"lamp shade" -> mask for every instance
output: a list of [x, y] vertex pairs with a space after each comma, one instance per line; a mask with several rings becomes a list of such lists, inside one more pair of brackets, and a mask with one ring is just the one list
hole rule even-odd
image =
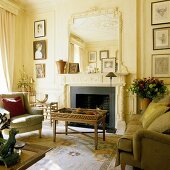
[[106, 77], [110, 77], [110, 78], [114, 77], [118, 77], [112, 72], [109, 72], [106, 76]]

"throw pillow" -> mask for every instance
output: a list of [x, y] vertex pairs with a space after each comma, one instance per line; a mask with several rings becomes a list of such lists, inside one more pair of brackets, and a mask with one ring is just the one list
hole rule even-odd
[[148, 108], [145, 112], [142, 120], [142, 124], [144, 128], [148, 128], [151, 123], [159, 116], [166, 112], [169, 108], [169, 107], [162, 105], [158, 105], [160, 106], [151, 107], [153, 108]]
[[141, 123], [143, 120], [144, 119], [148, 116], [149, 113], [154, 112], [156, 108], [162, 106], [166, 106], [166, 104], [162, 103], [156, 103], [152, 101], [148, 106], [140, 119]]
[[149, 130], [158, 131], [156, 132], [162, 133], [168, 131], [170, 128], [170, 111], [168, 112], [167, 112], [158, 117], [151, 123], [147, 129]]
[[5, 109], [10, 112], [10, 116], [12, 117], [20, 115], [25, 114], [25, 110], [23, 106], [21, 97], [17, 97], [15, 98], [3, 98], [2, 100], [4, 108]]

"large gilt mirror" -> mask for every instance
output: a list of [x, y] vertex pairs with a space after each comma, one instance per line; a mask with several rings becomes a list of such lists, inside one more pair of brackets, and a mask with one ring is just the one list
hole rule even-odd
[[[90, 67], [92, 72], [97, 72], [101, 73], [106, 71], [121, 72], [121, 65], [122, 61], [121, 54], [122, 39], [121, 41], [122, 32], [121, 28], [122, 24], [121, 12], [117, 8], [109, 9], [98, 9], [94, 8], [82, 13], [76, 14], [72, 16], [69, 22], [69, 50], [68, 63], [79, 63], [80, 72], [88, 72]], [[110, 62], [114, 61], [114, 68], [110, 67]], [[104, 66], [110, 69], [103, 68], [103, 62], [106, 65]]]

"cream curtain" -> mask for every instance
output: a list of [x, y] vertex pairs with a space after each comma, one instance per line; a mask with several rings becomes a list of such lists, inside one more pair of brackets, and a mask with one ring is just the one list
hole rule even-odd
[[0, 54], [0, 59], [2, 63], [4, 75], [5, 75], [6, 84], [7, 84], [8, 91], [12, 91], [13, 80], [14, 62], [14, 54], [15, 36], [15, 15], [1, 8], [0, 9]]

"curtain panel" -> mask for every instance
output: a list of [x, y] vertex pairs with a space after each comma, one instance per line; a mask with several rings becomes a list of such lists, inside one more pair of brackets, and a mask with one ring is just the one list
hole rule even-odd
[[12, 91], [13, 80], [14, 64], [14, 58], [15, 40], [15, 15], [1, 8], [0, 9], [0, 58], [3, 68], [3, 70], [7, 86], [8, 90], [8, 91]]

